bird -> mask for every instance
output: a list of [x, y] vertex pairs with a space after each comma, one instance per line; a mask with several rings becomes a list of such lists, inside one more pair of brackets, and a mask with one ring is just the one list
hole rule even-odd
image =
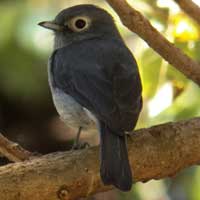
[[78, 139], [82, 130], [90, 131], [97, 130], [100, 137], [100, 175], [102, 180], [105, 185], [112, 185], [122, 191], [127, 191], [131, 190], [133, 180], [132, 173], [128, 157], [127, 144], [127, 133], [134, 129], [138, 120], [142, 107], [142, 86], [138, 66], [134, 57], [131, 52], [125, 44], [122, 37], [119, 32], [113, 18], [106, 10], [91, 4], [82, 4], [70, 7], [60, 11], [52, 21], [44, 21], [39, 23], [40, 26], [52, 30], [54, 34], [54, 42], [53, 51], [49, 59], [48, 68], [48, 79], [54, 104], [62, 120], [68, 125], [78, 131]]

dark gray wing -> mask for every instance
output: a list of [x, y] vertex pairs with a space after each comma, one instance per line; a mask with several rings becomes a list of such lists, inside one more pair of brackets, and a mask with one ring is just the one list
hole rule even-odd
[[113, 130], [118, 130], [128, 131], [134, 128], [142, 105], [141, 96], [141, 86], [139, 77], [135, 70], [129, 70], [133, 67], [127, 68], [125, 64], [118, 63], [109, 67], [109, 73], [107, 69], [94, 61], [85, 59], [77, 61], [73, 58], [69, 59], [64, 59], [66, 54], [65, 49], [61, 49], [54, 53], [51, 59], [51, 72], [53, 76], [54, 87], [58, 87], [71, 96], [80, 104], [92, 112], [99, 120], [104, 122]]

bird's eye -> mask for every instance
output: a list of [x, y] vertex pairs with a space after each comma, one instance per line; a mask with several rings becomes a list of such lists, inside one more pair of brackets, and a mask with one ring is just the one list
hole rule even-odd
[[82, 19], [79, 19], [75, 21], [75, 25], [77, 29], [83, 29], [86, 25], [86, 21]]
[[73, 18], [72, 18], [69, 23], [67, 23], [68, 26], [72, 31], [76, 32], [80, 32], [85, 30], [88, 29], [91, 23], [91, 22], [90, 18], [85, 16], [83, 16], [79, 17], [81, 16]]

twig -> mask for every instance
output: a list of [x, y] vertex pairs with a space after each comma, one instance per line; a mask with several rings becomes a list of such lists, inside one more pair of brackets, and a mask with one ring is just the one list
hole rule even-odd
[[10, 141], [6, 138], [0, 133], [0, 153], [11, 161], [15, 162], [22, 161], [29, 159], [29, 157], [33, 154], [24, 149], [16, 143], [14, 143]]
[[200, 7], [192, 1], [190, 0], [174, 0], [180, 7], [180, 8], [192, 18], [200, 25]]
[[[17, 199], [24, 200], [30, 200], [34, 199], [41, 200], [59, 200], [57, 199], [73, 200], [96, 193], [112, 189], [113, 187], [103, 185], [99, 176], [99, 151], [98, 147], [91, 148], [79, 151], [70, 151], [51, 154], [30, 160], [31, 161], [20, 162], [1, 167], [0, 168], [0, 199], [9, 200]], [[195, 164], [199, 164], [200, 160], [200, 118], [174, 123], [169, 123], [157, 126], [151, 128], [138, 130], [133, 134], [128, 142], [129, 146], [129, 157], [132, 170], [134, 177], [134, 181], [147, 181], [153, 179], [159, 179], [173, 176], [182, 169]]]
[[155, 29], [145, 17], [136, 10], [129, 5], [125, 0], [107, 0], [107, 1], [113, 8], [118, 14], [120, 18], [124, 25], [128, 27], [129, 29], [137, 34], [147, 42], [149, 46], [153, 48], [156, 51], [167, 61], [175, 67], [186, 76], [190, 79], [197, 83], [199, 86], [200, 84], [200, 64], [196, 62], [183, 53], [180, 49], [177, 48], [171, 43]]

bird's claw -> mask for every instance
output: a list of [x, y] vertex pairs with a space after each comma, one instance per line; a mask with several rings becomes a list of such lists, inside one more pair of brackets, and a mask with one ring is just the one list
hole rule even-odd
[[78, 150], [88, 148], [90, 146], [89, 143], [85, 142], [78, 142], [80, 143], [76, 144], [73, 145], [71, 150]]

